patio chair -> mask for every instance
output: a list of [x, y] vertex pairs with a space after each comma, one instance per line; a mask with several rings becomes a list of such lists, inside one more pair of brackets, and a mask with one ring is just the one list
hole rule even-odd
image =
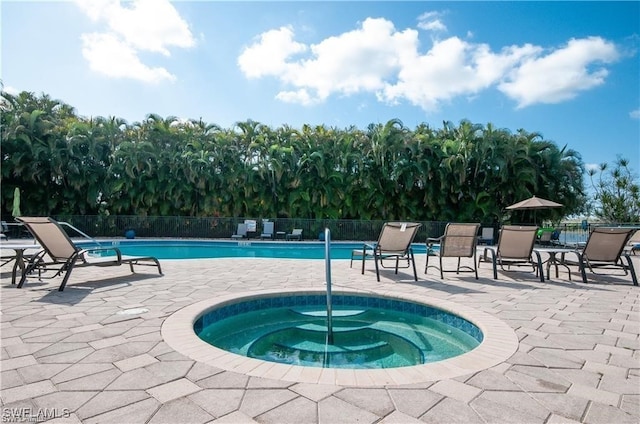
[[6, 222], [7, 221], [0, 221], [0, 240], [8, 240], [8, 226]]
[[478, 244], [494, 245], [493, 244], [494, 238], [494, 228], [492, 227], [482, 227], [480, 236], [478, 239]]
[[[563, 258], [565, 264], [577, 266], [581, 273], [583, 282], [587, 284], [587, 277], [586, 272], [587, 268], [592, 274], [598, 274], [594, 269], [621, 269], [625, 275], [630, 274], [634, 286], [638, 286], [638, 281], [630, 255], [624, 251], [624, 247], [628, 242], [634, 230], [633, 228], [627, 228], [617, 227], [613, 228], [599, 227], [595, 227], [590, 234], [585, 245], [584, 249], [566, 253]], [[567, 260], [567, 256], [575, 255], [577, 259], [572, 261], [570, 256]], [[623, 258], [627, 261], [626, 266], [623, 260]], [[612, 275], [610, 272], [604, 275]]]
[[640, 251], [640, 229], [636, 229], [632, 236], [630, 238], [625, 246], [624, 251], [635, 255], [637, 251]]
[[303, 229], [293, 229], [292, 233], [287, 234], [286, 236], [286, 240], [302, 240], [302, 237]]
[[[40, 278], [52, 278], [63, 275], [62, 281], [58, 291], [63, 291], [65, 287], [73, 269], [77, 267], [94, 266], [117, 266], [128, 264], [132, 273], [134, 273], [134, 265], [153, 266], [157, 267], [159, 274], [162, 275], [161, 267], [157, 258], [149, 256], [128, 256], [122, 255], [120, 250], [115, 247], [82, 249], [75, 245], [55, 220], [47, 217], [16, 217], [16, 221], [21, 222], [31, 233], [43, 249], [32, 256], [23, 272], [17, 288], [22, 288], [28, 275], [36, 271], [40, 273]], [[46, 277], [41, 275], [52, 270], [54, 275]]]
[[247, 224], [245, 223], [239, 223], [238, 225], [237, 223], [237, 228], [236, 233], [232, 235], [232, 239], [237, 239], [246, 238], [247, 234]]
[[[442, 280], [445, 272], [456, 272], [457, 275], [461, 272], [475, 272], [475, 279], [478, 279], [476, 260], [477, 243], [478, 237], [477, 235], [480, 227], [480, 223], [448, 223], [443, 236], [436, 238], [431, 238], [427, 239], [427, 253], [425, 269], [425, 275], [429, 267], [438, 269]], [[442, 257], [454, 257], [458, 258], [456, 270], [445, 270], [442, 261]], [[461, 266], [461, 258], [472, 258], [473, 266]], [[438, 256], [439, 262], [439, 266], [435, 265], [429, 265], [429, 256]], [[436, 244], [439, 244], [439, 249], [434, 249]]]
[[483, 262], [491, 262], [493, 269], [493, 278], [498, 279], [497, 269], [499, 265], [504, 272], [511, 271], [511, 266], [531, 266], [542, 282], [544, 282], [544, 278], [541, 258], [540, 253], [533, 249], [536, 238], [538, 227], [532, 226], [526, 226], [504, 225], [500, 231], [496, 248], [490, 247], [486, 247], [478, 262], [478, 266]]
[[562, 230], [561, 228], [557, 228], [552, 232], [551, 237], [551, 241], [549, 242], [553, 245], [559, 245], [561, 244], [560, 240], [560, 236], [562, 232]]
[[260, 236], [261, 239], [272, 239], [274, 234], [274, 222], [266, 221], [264, 222], [263, 223], [263, 228], [262, 232]]
[[547, 246], [551, 245], [553, 232], [551, 231], [542, 231], [539, 237], [536, 242], [542, 246]]
[[377, 281], [380, 281], [379, 267], [388, 268], [392, 267], [383, 265], [385, 260], [392, 260], [394, 263], [395, 274], [398, 273], [400, 259], [406, 260], [407, 264], [404, 268], [413, 267], [414, 279], [418, 280], [413, 250], [411, 245], [421, 224], [412, 222], [388, 222], [384, 224], [379, 236], [377, 243], [373, 245], [365, 243], [362, 250], [352, 252], [352, 257], [359, 252], [362, 260], [362, 275], [364, 272], [366, 259], [374, 259]]

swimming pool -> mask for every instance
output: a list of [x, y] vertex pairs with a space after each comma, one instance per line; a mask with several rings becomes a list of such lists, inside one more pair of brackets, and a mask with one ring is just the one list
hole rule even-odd
[[[238, 257], [253, 258], [325, 259], [324, 242], [261, 241], [257, 240], [226, 241], [220, 240], [110, 240], [97, 243], [85, 242], [77, 242], [79, 246], [85, 248], [98, 246], [103, 247], [118, 247], [124, 255], [143, 256], [151, 256], [161, 259], [189, 259]], [[352, 250], [363, 248], [363, 242], [331, 242], [331, 259], [350, 259]], [[416, 243], [412, 245], [415, 254], [426, 253], [426, 245]]]

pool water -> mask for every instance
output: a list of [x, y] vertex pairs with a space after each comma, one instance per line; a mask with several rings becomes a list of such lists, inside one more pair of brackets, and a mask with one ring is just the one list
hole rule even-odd
[[[99, 247], [118, 247], [124, 255], [141, 256], [151, 256], [161, 259], [188, 259], [238, 257], [308, 259], [325, 259], [324, 242], [266, 242], [254, 240], [228, 241], [167, 240], [117, 240], [115, 241], [99, 241]], [[363, 242], [332, 242], [331, 247], [331, 259], [350, 259], [352, 250], [363, 248]], [[414, 244], [413, 249], [416, 254], [426, 252], [426, 246], [422, 244]], [[92, 243], [77, 243], [84, 248], [97, 246]]]
[[417, 365], [444, 360], [468, 352], [480, 344], [482, 337], [477, 327], [459, 317], [434, 308], [402, 302], [376, 302], [380, 305], [392, 306], [398, 309], [369, 306], [365, 304], [376, 304], [375, 300], [358, 300], [337, 298], [339, 305], [333, 306], [333, 343], [327, 343], [326, 307], [318, 304], [310, 305], [304, 303], [319, 303], [323, 296], [315, 296], [311, 301], [282, 301], [292, 306], [260, 308], [258, 303], [248, 306], [234, 306], [230, 311], [209, 313], [198, 319], [194, 327], [195, 332], [201, 339], [214, 346], [236, 354], [267, 361], [296, 365], [329, 368], [391, 368]]

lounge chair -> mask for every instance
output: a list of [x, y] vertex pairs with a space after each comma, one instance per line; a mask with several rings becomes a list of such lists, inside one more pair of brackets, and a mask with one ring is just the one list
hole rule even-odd
[[552, 239], [553, 231], [542, 231], [539, 237], [536, 242], [542, 246], [547, 246], [551, 245]]
[[232, 235], [232, 239], [237, 239], [246, 238], [247, 234], [247, 224], [245, 223], [238, 223], [236, 233]]
[[[583, 282], [587, 283], [586, 269], [595, 274], [595, 269], [621, 269], [625, 275], [630, 274], [634, 286], [638, 286], [638, 280], [629, 253], [624, 252], [624, 248], [631, 236], [634, 229], [617, 227], [613, 228], [599, 227], [595, 227], [590, 234], [585, 245], [584, 249], [566, 253], [564, 256], [564, 264], [577, 266], [581, 273]], [[572, 255], [576, 255], [577, 259], [572, 261]], [[627, 264], [624, 264], [623, 258], [626, 260]], [[605, 275], [612, 275], [608, 273]]]
[[[439, 269], [441, 278], [444, 279], [444, 272], [455, 272], [459, 274], [463, 268], [464, 272], [475, 272], [475, 279], [478, 279], [476, 260], [477, 243], [480, 224], [472, 223], [450, 223], [446, 226], [444, 235], [438, 238], [429, 238], [427, 241], [427, 253], [425, 269], [425, 275], [429, 267]], [[458, 257], [456, 270], [445, 270], [442, 261], [442, 257]], [[473, 266], [461, 266], [461, 258], [472, 258]], [[439, 266], [435, 265], [429, 265], [429, 256], [438, 256], [439, 260]], [[435, 244], [439, 244], [439, 249], [434, 249]]]
[[7, 221], [0, 221], [0, 240], [8, 240], [8, 226], [6, 222]]
[[562, 232], [562, 230], [561, 228], [557, 228], [552, 232], [550, 244], [551, 243], [553, 245], [560, 245], [560, 236]]
[[640, 229], [637, 229], [630, 238], [625, 246], [624, 251], [635, 255], [637, 251], [640, 251]]
[[393, 260], [396, 275], [398, 272], [400, 259], [407, 260], [407, 264], [405, 268], [413, 267], [414, 279], [418, 281], [414, 255], [411, 245], [421, 224], [412, 222], [389, 222], [384, 224], [379, 236], [377, 243], [373, 245], [365, 243], [362, 250], [352, 252], [352, 256], [359, 253], [362, 260], [362, 275], [364, 272], [366, 259], [374, 259], [376, 272], [377, 281], [380, 281], [379, 266], [386, 268], [391, 268], [384, 265], [384, 260]]
[[286, 240], [302, 240], [302, 237], [303, 229], [293, 229], [292, 233], [287, 234], [286, 236]]
[[478, 239], [478, 244], [480, 244], [493, 245], [494, 239], [494, 228], [492, 227], [482, 227], [480, 236]]
[[[63, 274], [62, 282], [58, 290], [63, 291], [74, 267], [95, 266], [117, 266], [128, 264], [132, 273], [134, 272], [134, 265], [155, 266], [158, 270], [159, 274], [162, 275], [160, 263], [155, 257], [147, 256], [124, 256], [117, 247], [81, 249], [75, 245], [54, 219], [46, 217], [17, 217], [16, 221], [21, 222], [31, 233], [39, 243], [43, 249], [31, 257], [23, 273], [17, 288], [22, 288], [28, 275], [36, 271], [41, 272], [40, 278], [54, 278]], [[54, 275], [45, 277], [41, 274], [50, 271], [54, 271]]]
[[539, 274], [540, 281], [544, 283], [544, 278], [541, 257], [539, 253], [533, 249], [536, 238], [538, 227], [532, 226], [523, 226], [505, 225], [501, 229], [499, 234], [497, 248], [486, 247], [478, 262], [478, 266], [483, 262], [491, 262], [493, 267], [493, 278], [498, 279], [497, 269], [498, 264], [503, 271], [511, 271], [511, 266], [531, 266], [536, 273]]
[[269, 221], [267, 222], [263, 222], [263, 228], [262, 232], [260, 236], [261, 239], [272, 239], [274, 234], [274, 223]]

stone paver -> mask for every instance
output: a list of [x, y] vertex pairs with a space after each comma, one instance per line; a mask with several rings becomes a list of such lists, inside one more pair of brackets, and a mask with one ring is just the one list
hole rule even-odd
[[161, 402], [167, 402], [196, 392], [202, 389], [200, 387], [188, 380], [183, 378], [183, 379], [173, 381], [147, 390], [147, 392]]
[[[408, 273], [385, 270], [378, 284], [371, 265], [362, 276], [358, 267], [349, 268], [348, 261], [335, 260], [332, 265], [334, 286], [428, 296], [478, 309], [506, 322], [521, 340], [516, 354], [492, 368], [450, 379], [414, 384], [390, 381], [375, 387], [350, 387], [348, 380], [332, 384], [315, 384], [281, 380], [273, 372], [259, 378], [232, 372], [186, 358], [163, 341], [161, 327], [168, 316], [186, 306], [229, 293], [282, 288], [324, 288], [324, 261], [241, 258], [163, 261], [164, 277], [150, 273], [130, 274], [127, 268], [76, 269], [64, 293], [57, 292], [59, 281], [29, 282], [20, 290], [10, 285], [10, 269], [0, 268], [0, 361], [3, 414], [44, 411], [60, 413], [51, 423], [277, 423], [536, 423], [640, 423], [640, 289], [617, 277], [589, 276], [589, 284], [566, 280], [566, 273], [542, 284], [530, 272], [501, 273], [495, 282], [487, 265], [480, 267], [480, 280], [448, 274], [443, 282], [438, 276], [422, 274], [424, 255], [416, 256], [420, 281], [414, 282]], [[331, 374], [310, 369], [303, 371], [323, 381]], [[132, 308], [143, 311], [133, 315], [118, 313]], [[640, 270], [640, 255], [633, 258], [636, 270]], [[373, 381], [367, 374], [359, 374], [358, 379]]]

